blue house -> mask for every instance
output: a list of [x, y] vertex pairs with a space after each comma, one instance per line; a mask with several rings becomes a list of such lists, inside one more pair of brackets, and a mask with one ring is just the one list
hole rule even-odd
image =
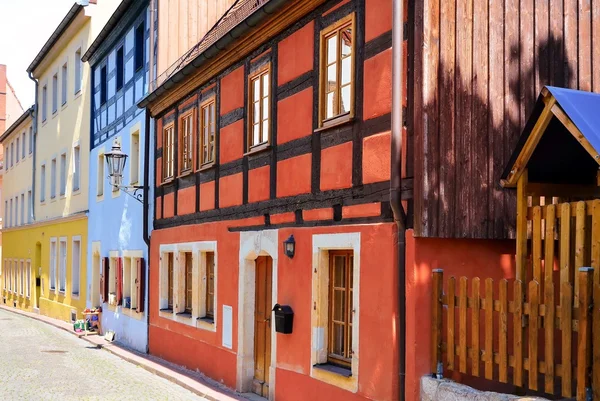
[[[152, 205], [147, 205], [153, 197], [151, 189], [140, 190], [153, 181], [152, 172], [145, 167], [146, 160], [154, 160], [150, 153], [154, 143], [146, 143], [153, 138], [152, 125], [144, 110], [135, 104], [147, 94], [149, 84], [150, 46], [150, 13], [148, 0], [123, 0], [81, 60], [90, 63], [92, 88], [90, 176], [87, 281], [89, 295], [86, 304], [90, 308], [102, 306], [101, 323], [102, 332], [114, 331], [114, 340], [139, 351], [146, 352], [148, 341], [147, 306], [148, 248], [152, 219]], [[129, 156], [120, 181], [109, 180], [106, 155], [114, 146]]]

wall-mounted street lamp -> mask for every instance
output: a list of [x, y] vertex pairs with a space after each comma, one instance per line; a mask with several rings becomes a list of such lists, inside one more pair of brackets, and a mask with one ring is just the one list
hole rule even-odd
[[122, 185], [124, 171], [128, 155], [122, 152], [120, 144], [115, 138], [111, 151], [106, 153], [105, 156], [108, 167], [108, 178], [112, 186], [119, 189], [128, 195], [129, 195], [141, 203], [143, 203], [143, 192], [144, 186]]
[[288, 239], [283, 242], [284, 250], [285, 254], [290, 258], [293, 258], [295, 253], [295, 240], [293, 235], [291, 235]]

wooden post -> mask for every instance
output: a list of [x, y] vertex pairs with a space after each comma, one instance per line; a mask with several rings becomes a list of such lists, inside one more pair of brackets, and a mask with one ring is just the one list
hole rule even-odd
[[518, 280], [515, 280], [514, 287], [514, 313], [513, 317], [514, 341], [514, 367], [513, 384], [518, 387], [523, 387], [523, 363], [524, 359], [523, 352], [523, 312], [524, 294], [522, 281]]
[[472, 281], [472, 322], [471, 347], [472, 375], [478, 378], [480, 367], [480, 292], [480, 279], [476, 276]]
[[493, 279], [487, 278], [485, 281], [485, 354], [485, 378], [489, 380], [493, 379], [494, 356], [493, 353], [493, 313], [494, 309], [493, 286]]
[[455, 339], [455, 329], [456, 325], [455, 320], [455, 292], [456, 286], [454, 277], [450, 277], [448, 284], [448, 292], [447, 297], [448, 301], [447, 318], [448, 316], [447, 329], [448, 330], [447, 337], [447, 352], [448, 370], [455, 370], [455, 354], [456, 350]]
[[463, 276], [459, 281], [459, 373], [467, 373], [467, 297], [467, 278]]
[[[575, 265], [574, 267], [575, 271], [584, 266], [586, 253], [585, 245], [586, 227], [586, 202], [581, 201], [576, 204], [576, 226], [575, 249]], [[574, 277], [574, 306], [578, 308], [579, 302], [579, 290], [580, 280]]]
[[544, 322], [545, 328], [545, 363], [546, 367], [545, 376], [545, 392], [550, 394], [554, 393], [554, 377], [555, 373], [554, 352], [555, 311], [554, 296], [554, 285], [552, 281], [546, 281], [544, 289], [545, 295], [544, 293], [545, 316]]
[[516, 256], [516, 279], [526, 283], [527, 246], [527, 193], [526, 189], [528, 181], [528, 170], [525, 168], [517, 183], [517, 218], [516, 225], [517, 229]]
[[600, 400], [600, 200], [595, 200], [593, 203], [592, 228], [592, 243], [591, 264], [594, 269], [593, 292], [593, 315], [592, 320], [593, 324], [592, 331], [592, 348], [593, 352], [592, 367], [592, 379], [593, 399], [597, 401]]
[[580, 294], [579, 303], [579, 309], [577, 357], [577, 400], [586, 401], [587, 390], [591, 387], [590, 372], [592, 348], [591, 347], [591, 329], [592, 325], [591, 318], [592, 295], [593, 273], [594, 269], [590, 267], [579, 267], [578, 277]]
[[530, 281], [528, 290], [529, 294], [529, 338], [528, 336], [529, 348], [528, 356], [529, 364], [529, 388], [533, 390], [538, 390], [538, 329], [539, 293], [540, 291], [538, 281]]
[[562, 346], [562, 395], [568, 398], [572, 397], [572, 360], [571, 356], [572, 338], [572, 314], [573, 288], [569, 282], [562, 282], [560, 289], [560, 307], [561, 311], [560, 324], [562, 339], [561, 348]]
[[545, 282], [553, 282], [554, 255], [554, 234], [556, 213], [556, 209], [555, 205], [551, 204], [546, 207], [545, 229], [546, 229], [544, 244], [545, 246]]
[[499, 325], [498, 329], [499, 333], [499, 382], [508, 383], [508, 309], [508, 283], [506, 279], [502, 279], [499, 283], [499, 301], [500, 305], [499, 318]]
[[434, 375], [440, 371], [439, 366], [442, 362], [442, 314], [443, 306], [442, 302], [443, 280], [443, 270], [439, 269], [433, 269], [433, 276], [432, 307], [432, 360], [431, 371]]
[[542, 282], [542, 263], [541, 265], [542, 257], [542, 208], [539, 206], [534, 206], [533, 209], [532, 234], [532, 250], [533, 272], [533, 280], [536, 280], [540, 285]]

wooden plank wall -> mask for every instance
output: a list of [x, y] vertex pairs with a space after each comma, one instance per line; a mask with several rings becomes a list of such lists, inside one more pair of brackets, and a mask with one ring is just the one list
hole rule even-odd
[[514, 238], [516, 205], [514, 191], [500, 189], [499, 178], [512, 152], [539, 92], [544, 85], [564, 86], [600, 92], [600, 47], [591, 45], [600, 41], [600, 0], [415, 0], [414, 106], [413, 110], [415, 187], [414, 227], [416, 236], [429, 237], [488, 238]]
[[193, 46], [197, 44], [207, 32], [231, 6], [236, 0], [158, 0], [158, 27], [159, 31], [157, 68], [159, 76]]

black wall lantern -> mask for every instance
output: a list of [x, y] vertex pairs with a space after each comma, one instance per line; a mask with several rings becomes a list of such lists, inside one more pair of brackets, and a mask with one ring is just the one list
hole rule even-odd
[[288, 239], [283, 242], [285, 255], [286, 254], [289, 258], [293, 258], [295, 253], [295, 240], [293, 235], [291, 235]]

